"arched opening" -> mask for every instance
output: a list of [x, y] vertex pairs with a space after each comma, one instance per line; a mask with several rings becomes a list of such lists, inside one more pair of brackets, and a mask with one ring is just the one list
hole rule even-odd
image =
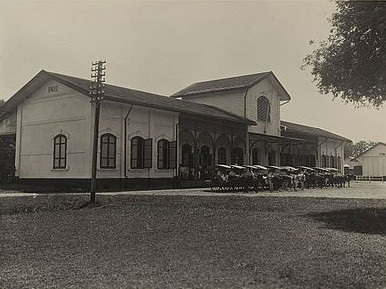
[[253, 148], [252, 151], [252, 163], [253, 165], [258, 164], [259, 164], [259, 149], [257, 148]]
[[232, 159], [233, 159], [232, 163], [235, 164], [239, 165], [243, 165], [243, 161], [244, 155], [243, 149], [239, 147], [237, 147], [233, 149], [233, 155]]
[[222, 147], [221, 146], [218, 150], [218, 164], [226, 164], [227, 160], [227, 152], [226, 148]]

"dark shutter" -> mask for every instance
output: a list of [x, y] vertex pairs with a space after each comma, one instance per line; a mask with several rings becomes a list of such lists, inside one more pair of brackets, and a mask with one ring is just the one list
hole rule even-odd
[[176, 165], [177, 157], [177, 143], [176, 141], [172, 141], [171, 143], [170, 141], [170, 145], [169, 147], [170, 151], [169, 158], [169, 168], [171, 169], [175, 169], [177, 164]]
[[151, 168], [152, 166], [152, 139], [150, 138], [151, 139], [146, 139], [144, 142], [144, 168]]

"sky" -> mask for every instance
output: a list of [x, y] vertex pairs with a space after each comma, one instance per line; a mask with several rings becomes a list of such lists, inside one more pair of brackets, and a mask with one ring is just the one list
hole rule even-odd
[[321, 95], [312, 81], [311, 69], [301, 70], [302, 61], [315, 47], [309, 45], [310, 39], [317, 42], [327, 38], [330, 28], [329, 18], [335, 10], [335, 4], [329, 1], [110, 1], [58, 1], [38, 1], [0, 0], [0, 98], [7, 100], [41, 70], [45, 70], [90, 79], [91, 62], [105, 58], [107, 62], [106, 78], [107, 83], [168, 96], [195, 82], [267, 71], [272, 71], [290, 94], [292, 100], [281, 108], [281, 119], [306, 125], [314, 126], [339, 134], [356, 142], [361, 140], [386, 142], [386, 106], [378, 110], [370, 107], [358, 108], [327, 95]]

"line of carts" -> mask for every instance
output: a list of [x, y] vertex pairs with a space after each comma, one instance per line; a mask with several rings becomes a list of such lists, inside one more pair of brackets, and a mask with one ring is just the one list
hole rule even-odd
[[276, 166], [246, 165], [242, 166], [238, 165], [224, 165], [220, 164], [216, 165], [215, 172], [209, 181], [212, 191], [248, 191], [252, 190], [256, 191], [267, 190], [286, 190], [293, 189], [295, 190], [307, 188], [340, 187], [350, 186], [350, 181], [356, 178], [352, 175], [343, 175], [335, 168], [321, 168], [317, 167], [313, 168], [302, 166], [295, 167], [289, 166]]

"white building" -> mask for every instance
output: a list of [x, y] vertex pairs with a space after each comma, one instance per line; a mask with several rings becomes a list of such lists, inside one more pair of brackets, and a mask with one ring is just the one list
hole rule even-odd
[[[162, 96], [106, 84], [104, 100], [101, 105], [97, 177], [99, 188], [120, 187], [134, 188], [148, 186], [155, 187], [172, 186], [174, 178], [178, 175], [188, 179], [206, 178], [217, 163], [226, 163], [276, 165], [283, 164], [342, 167], [343, 143], [350, 140], [319, 129], [280, 121], [280, 104], [290, 101], [290, 96], [272, 72], [249, 75], [196, 83], [169, 97]], [[88, 187], [91, 174], [91, 156], [94, 107], [90, 102], [89, 89], [91, 81], [64, 75], [41, 71], [0, 108], [0, 135], [2, 139], [13, 139], [16, 147], [14, 160], [17, 177], [22, 181]]]
[[379, 142], [374, 146], [369, 149], [354, 159], [353, 161], [361, 165], [362, 169], [362, 175], [365, 177], [384, 177], [386, 180], [386, 143]]

